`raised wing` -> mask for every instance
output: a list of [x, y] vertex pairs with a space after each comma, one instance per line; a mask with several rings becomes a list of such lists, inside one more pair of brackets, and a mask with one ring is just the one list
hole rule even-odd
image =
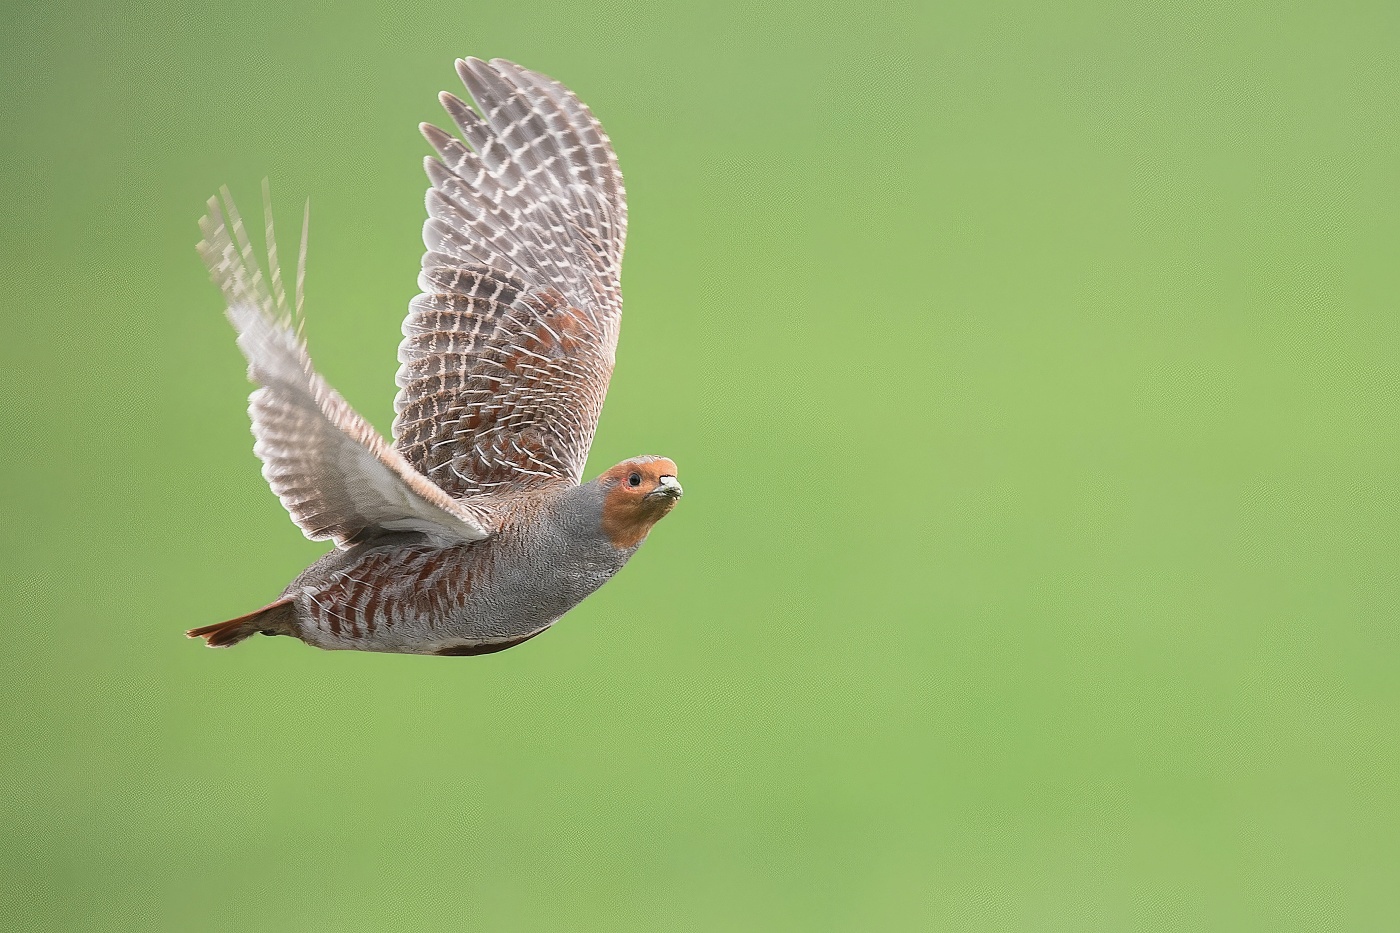
[[627, 222], [623, 181], [608, 139], [587, 108], [559, 83], [506, 61], [458, 60], [456, 69], [483, 115], [448, 92], [439, 97], [468, 144], [426, 123], [421, 130], [440, 156], [425, 163], [430, 180], [420, 290], [403, 325], [394, 426], [395, 447], [420, 471], [453, 496], [464, 497], [561, 480], [579, 483], [612, 371], [620, 321], [619, 276]]
[[238, 334], [238, 345], [249, 361], [249, 378], [261, 385], [249, 398], [256, 454], [263, 462], [262, 473], [305, 536], [314, 540], [332, 539], [341, 548], [384, 531], [420, 531], [439, 544], [478, 540], [488, 536], [489, 515], [457, 502], [424, 477], [384, 441], [314, 369], [299, 332], [306, 239], [304, 226], [297, 280], [295, 314], [289, 308], [277, 261], [270, 209], [267, 214], [267, 240], [271, 285], [264, 279], [230, 195], [224, 190], [228, 221], [217, 199], [209, 199], [209, 214], [200, 220], [204, 239], [197, 248], [226, 297], [228, 315]]

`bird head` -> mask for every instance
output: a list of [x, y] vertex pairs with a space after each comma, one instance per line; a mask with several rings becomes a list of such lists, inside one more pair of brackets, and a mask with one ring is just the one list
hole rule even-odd
[[602, 527], [614, 546], [620, 549], [638, 546], [654, 524], [668, 513], [681, 497], [683, 490], [676, 478], [677, 468], [674, 462], [662, 457], [644, 456], [623, 461], [605, 472], [598, 479], [603, 494]]

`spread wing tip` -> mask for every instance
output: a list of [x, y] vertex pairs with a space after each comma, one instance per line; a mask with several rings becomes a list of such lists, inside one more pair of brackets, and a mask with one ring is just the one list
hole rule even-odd
[[208, 213], [199, 221], [204, 237], [196, 247], [225, 296], [226, 313], [237, 334], [238, 346], [248, 361], [250, 379], [259, 385], [250, 398], [256, 454], [264, 461], [263, 475], [303, 533], [313, 540], [330, 539], [343, 548], [373, 529], [420, 531], [444, 543], [479, 540], [490, 535], [489, 511], [454, 499], [419, 472], [383, 439], [313, 368], [300, 328], [309, 208], [305, 209], [293, 304], [282, 284], [269, 205], [265, 196], [268, 275], [261, 267], [227, 187], [208, 201]]

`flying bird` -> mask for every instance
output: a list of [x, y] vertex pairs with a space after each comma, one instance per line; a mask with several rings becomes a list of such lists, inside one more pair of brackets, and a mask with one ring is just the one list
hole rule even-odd
[[392, 443], [386, 441], [314, 370], [302, 333], [307, 221], [291, 301], [282, 277], [265, 193], [267, 270], [264, 274], [227, 188], [209, 202], [198, 249], [221, 290], [255, 389], [248, 408], [263, 475], [306, 537], [336, 544], [269, 604], [249, 614], [186, 633], [225, 648], [256, 634], [293, 636], [317, 648], [460, 656], [499, 652], [540, 634], [619, 571], [683, 494], [674, 461], [650, 455], [623, 461], [585, 484], [581, 478], [614, 364], [621, 314], [620, 274], [627, 220], [623, 182], [610, 141], [587, 107], [563, 85], [507, 61], [468, 58], [455, 66], [478, 111], [447, 91], [439, 98], [462, 138], [425, 123], [420, 129], [438, 156], [425, 159], [429, 188], [419, 289], [402, 326]]

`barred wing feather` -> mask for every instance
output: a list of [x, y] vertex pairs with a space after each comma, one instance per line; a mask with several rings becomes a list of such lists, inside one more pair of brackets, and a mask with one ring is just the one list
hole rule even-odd
[[620, 266], [627, 227], [623, 181], [608, 139], [585, 105], [557, 82], [505, 61], [466, 59], [456, 69], [482, 114], [446, 92], [440, 98], [466, 143], [426, 123], [422, 131], [439, 156], [426, 161], [429, 182], [420, 290], [404, 322], [394, 426], [395, 447], [415, 468], [452, 496], [467, 497], [560, 481], [579, 483], [612, 371], [620, 321]]
[[458, 503], [415, 470], [314, 370], [299, 329], [305, 250], [305, 231], [297, 276], [295, 313], [289, 308], [278, 265], [269, 209], [267, 225], [270, 283], [263, 277], [233, 202], [226, 191], [227, 219], [217, 199], [209, 200], [209, 213], [200, 222], [205, 239], [198, 246], [214, 280], [225, 293], [228, 316], [238, 334], [238, 345], [249, 361], [249, 378], [261, 386], [251, 394], [250, 407], [257, 456], [263, 461], [263, 474], [305, 536], [314, 540], [330, 539], [343, 548], [382, 531], [420, 531], [441, 544], [478, 540], [488, 536], [489, 514], [466, 503]]

